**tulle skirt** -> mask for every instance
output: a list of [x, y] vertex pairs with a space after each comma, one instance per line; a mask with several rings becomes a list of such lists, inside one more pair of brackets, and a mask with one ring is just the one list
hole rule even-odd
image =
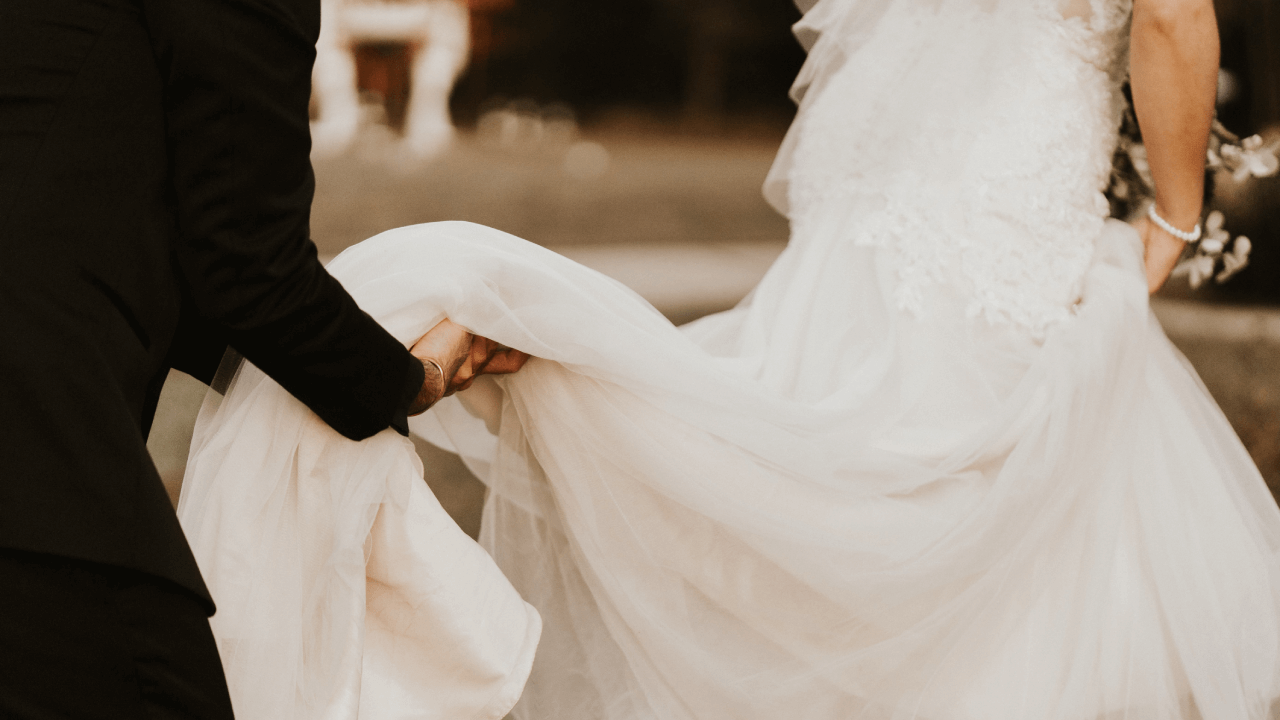
[[[740, 307], [677, 330], [625, 286], [492, 228], [447, 222], [392, 230], [346, 251], [329, 266], [364, 308], [407, 344], [444, 317], [535, 356], [518, 375], [483, 380], [414, 421], [414, 432], [460, 455], [489, 488], [480, 541], [543, 624], [536, 662], [514, 716], [523, 720], [844, 720], [1219, 719], [1266, 718], [1280, 690], [1280, 514], [1254, 466], [1217, 407], [1149, 312], [1136, 233], [1111, 221], [1099, 238], [1078, 306], [1044, 337], [967, 316], [954, 290], [940, 284], [920, 315], [899, 312], [891, 301], [895, 275], [883, 251], [839, 242], [794, 242]], [[229, 534], [193, 533], [193, 544], [222, 612], [240, 613], [246, 594], [226, 588], [223, 568], [247, 553], [275, 554], [267, 499], [200, 500], [201, 462], [222, 463], [235, 447], [205, 443], [194, 450], [183, 501], [184, 524], [235, 513], [244, 518]], [[381, 547], [364, 522], [383, 495], [348, 502], [352, 478], [410, 477], [418, 468], [386, 469], [405, 447], [390, 431], [354, 448], [343, 472], [310, 471], [330, 502], [315, 513], [294, 497], [279, 499], [326, 537], [341, 528], [353, 558], [343, 582], [359, 584], [360, 549]], [[270, 418], [295, 400], [273, 396], [254, 421], [224, 411], [243, 389], [233, 387], [222, 406], [202, 416], [202, 437], [224, 432], [257, 449], [259, 475], [299, 477], [286, 458], [328, 430], [316, 419], [284, 432]], [[433, 621], [463, 629], [439, 652], [514, 660], [529, 626], [521, 604], [504, 595], [490, 628], [472, 608], [442, 607]], [[496, 589], [484, 556], [423, 542], [392, 560], [400, 577], [438, 586], [482, 576]], [[342, 633], [297, 626], [297, 642], [343, 648]], [[287, 604], [243, 611], [265, 622], [294, 626]], [[254, 677], [266, 660], [224, 655], [232, 676]], [[468, 634], [478, 647], [516, 648], [503, 654], [469, 651]], [[292, 576], [258, 581], [285, 593]], [[214, 630], [226, 645], [240, 620]], [[349, 611], [348, 634], [365, 617]], [[247, 532], [253, 544], [227, 542]]]

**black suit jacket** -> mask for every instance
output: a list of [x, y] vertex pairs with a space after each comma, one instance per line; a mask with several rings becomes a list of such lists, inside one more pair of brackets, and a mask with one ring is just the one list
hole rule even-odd
[[422, 365], [358, 307], [318, 262], [308, 227], [313, 188], [308, 121], [310, 78], [319, 23], [319, 0], [0, 0], [0, 547], [56, 554], [137, 569], [171, 579], [211, 602], [144, 444], [166, 370], [175, 366], [208, 382], [228, 342], [349, 438], [365, 438], [392, 425], [404, 433], [405, 410], [422, 381]]

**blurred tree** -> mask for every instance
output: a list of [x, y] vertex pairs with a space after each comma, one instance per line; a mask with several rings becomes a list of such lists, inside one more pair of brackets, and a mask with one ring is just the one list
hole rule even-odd
[[[1245, 135], [1262, 132], [1280, 133], [1280, 5], [1274, 0], [1216, 0], [1222, 43], [1222, 67], [1234, 77], [1235, 94], [1219, 108], [1220, 119], [1233, 131]], [[1280, 177], [1254, 181], [1239, 189], [1220, 185], [1218, 203], [1227, 214], [1228, 226], [1232, 232], [1248, 236], [1254, 241], [1250, 266], [1225, 285], [1208, 285], [1198, 294], [1207, 298], [1246, 303], [1280, 304]]]
[[790, 0], [609, 0], [514, 0], [508, 9], [486, 16], [491, 25], [491, 52], [484, 58], [477, 57], [454, 96], [454, 111], [460, 122], [474, 119], [481, 103], [492, 96], [566, 102], [587, 118], [602, 110], [621, 107], [674, 115], [717, 117], [725, 113], [762, 111], [786, 114], [792, 110], [785, 93], [804, 56], [788, 29], [800, 15]]
[[724, 113], [730, 55], [736, 41], [744, 34], [749, 24], [742, 21], [734, 6], [734, 0], [668, 0], [669, 5], [680, 3], [687, 5], [688, 18], [687, 43], [687, 67], [684, 85], [684, 111], [687, 119], [697, 122], [715, 121]]
[[1216, 0], [1222, 39], [1222, 66], [1238, 79], [1237, 95], [1219, 111], [1225, 122], [1239, 132], [1250, 134], [1280, 123], [1280, 6], [1273, 0]]

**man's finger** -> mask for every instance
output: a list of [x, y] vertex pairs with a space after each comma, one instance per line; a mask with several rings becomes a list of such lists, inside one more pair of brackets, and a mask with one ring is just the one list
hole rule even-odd
[[474, 364], [472, 356], [468, 354], [463, 356], [464, 361], [459, 369], [452, 377], [449, 382], [449, 389], [448, 394], [451, 395], [464, 389], [479, 373]]
[[471, 347], [471, 360], [476, 375], [483, 374], [485, 366], [489, 363], [497, 346], [494, 342], [482, 336], [476, 335], [473, 339]]
[[514, 348], [495, 352], [483, 370], [484, 374], [508, 374], [516, 372], [521, 369], [530, 356]]

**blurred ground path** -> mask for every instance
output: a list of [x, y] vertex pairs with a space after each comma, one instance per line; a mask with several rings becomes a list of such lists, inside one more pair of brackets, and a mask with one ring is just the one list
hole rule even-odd
[[312, 234], [322, 255], [331, 255], [354, 243], [390, 228], [442, 220], [465, 220], [493, 227], [545, 246], [622, 245], [786, 242], [788, 223], [765, 203], [760, 191], [780, 138], [725, 140], [660, 137], [617, 131], [602, 137], [566, 139], [505, 148], [498, 140], [466, 135], [442, 157], [424, 166], [375, 135], [345, 156], [316, 161], [317, 187], [312, 218]]
[[[677, 323], [732, 306], [753, 287], [785, 244], [787, 225], [762, 199], [759, 191], [778, 140], [693, 143], [687, 139], [637, 138], [627, 135], [594, 139], [583, 153], [585, 169], [565, 160], [572, 145], [522, 152], [498, 149], [472, 138], [434, 165], [398, 167], [394, 148], [369, 144], [344, 158], [317, 163], [317, 190], [312, 232], [323, 256], [329, 257], [363, 238], [400, 225], [458, 218], [490, 225], [550, 247], [629, 285]], [[1156, 303], [1156, 312], [1169, 335], [1192, 362], [1264, 472], [1274, 492], [1280, 489], [1280, 310], [1212, 306], [1170, 298]], [[202, 384], [175, 372], [165, 390], [149, 444], [172, 495], [176, 499], [190, 435], [204, 390]], [[475, 535], [484, 491], [454, 456], [419, 443], [431, 488], [464, 529]]]

